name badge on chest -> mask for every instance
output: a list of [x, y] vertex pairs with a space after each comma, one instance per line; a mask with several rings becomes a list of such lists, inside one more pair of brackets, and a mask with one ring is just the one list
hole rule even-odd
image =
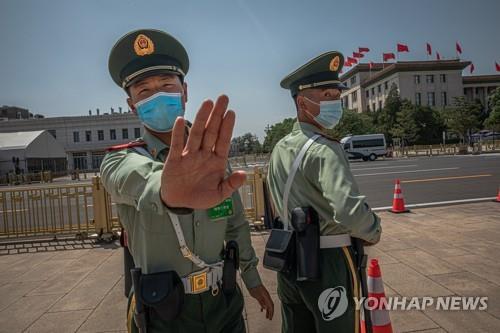
[[233, 203], [233, 199], [231, 198], [227, 198], [220, 204], [216, 206], [209, 209], [208, 211], [208, 215], [211, 220], [216, 220], [231, 217], [234, 215]]

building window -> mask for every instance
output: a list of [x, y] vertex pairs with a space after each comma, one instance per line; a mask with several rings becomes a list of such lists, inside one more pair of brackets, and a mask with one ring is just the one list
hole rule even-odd
[[434, 83], [434, 75], [426, 75], [426, 83], [430, 84], [433, 83]]
[[372, 110], [375, 111], [376, 111], [376, 104], [374, 103], [372, 103]]
[[420, 106], [421, 104], [421, 93], [416, 93], [415, 96], [415, 105]]
[[114, 129], [110, 129], [110, 140], [116, 140], [116, 130]]
[[98, 139], [99, 141], [103, 141], [104, 139], [104, 131], [102, 130], [98, 130]]
[[366, 98], [369, 98], [369, 91], [367, 88], [366, 93]]
[[372, 86], [371, 91], [372, 96], [375, 95], [375, 87], [373, 87]]
[[382, 103], [382, 101], [380, 101], [378, 102], [379, 108], [379, 110], [381, 110], [383, 106]]
[[388, 82], [387, 80], [384, 84], [384, 90], [388, 90]]
[[367, 107], [367, 111], [370, 112], [371, 110], [370, 111], [370, 106], [368, 103]]
[[377, 87], [377, 92], [380, 93], [381, 93], [381, 87], [380, 83]]
[[129, 129], [125, 128], [123, 129], [122, 130], [122, 138], [124, 139], [128, 139], [128, 130]]
[[82, 152], [78, 153], [74, 153], [72, 154], [73, 158], [73, 167], [74, 169], [85, 170], [87, 169], [87, 153], [85, 152]]
[[136, 139], [140, 137], [141, 136], [140, 129], [141, 128], [134, 128], [134, 138], [136, 138]]
[[435, 106], [435, 93], [433, 92], [428, 92], [427, 95], [427, 105], [430, 106]]
[[350, 82], [351, 80], [351, 85], [354, 85], [356, 82], [356, 76], [351, 77], [351, 78]]
[[446, 74], [440, 74], [440, 82], [445, 83], [446, 81]]
[[92, 138], [91, 137], [91, 131], [85, 131], [85, 137], [87, 142], [90, 142]]
[[357, 91], [354, 91], [352, 94], [352, 100], [353, 104], [355, 102], [357, 102]]
[[48, 131], [55, 139], [57, 138], [56, 134], [56, 130], [52, 129], [49, 129]]
[[73, 132], [73, 141], [76, 142], [80, 142], [79, 136], [79, 132], [75, 132], [77, 131]]
[[415, 84], [420, 84], [420, 75], [414, 75], [414, 80]]
[[448, 105], [447, 100], [447, 94], [446, 92], [442, 92], [441, 94], [441, 98], [442, 106], [446, 106]]

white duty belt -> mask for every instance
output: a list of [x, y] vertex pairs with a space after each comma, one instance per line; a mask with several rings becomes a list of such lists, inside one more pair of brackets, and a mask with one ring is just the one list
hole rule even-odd
[[[288, 204], [289, 196], [292, 184], [296, 173], [302, 161], [305, 154], [310, 147], [321, 135], [317, 134], [308, 139], [308, 140], [301, 149], [294, 161], [286, 182], [284, 191], [283, 200], [283, 211], [281, 215], [285, 231], [288, 230], [290, 226], [288, 214]], [[350, 235], [346, 234], [341, 234], [337, 235], [320, 236], [320, 249], [333, 248], [337, 248], [347, 246], [351, 246], [351, 239]]]

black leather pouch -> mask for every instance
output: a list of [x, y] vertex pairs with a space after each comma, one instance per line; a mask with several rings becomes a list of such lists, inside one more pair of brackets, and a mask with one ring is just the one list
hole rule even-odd
[[184, 287], [182, 281], [179, 276], [175, 271], [165, 271], [167, 272], [154, 273], [145, 275], [141, 275], [140, 279], [141, 297], [144, 304], [149, 307], [152, 315], [156, 315], [166, 321], [171, 321], [178, 317], [182, 311], [184, 303]]

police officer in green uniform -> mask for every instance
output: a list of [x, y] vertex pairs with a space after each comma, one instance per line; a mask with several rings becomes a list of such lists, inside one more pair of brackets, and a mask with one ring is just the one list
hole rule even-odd
[[[241, 199], [237, 190], [245, 181], [245, 173], [230, 171], [227, 160], [235, 117], [234, 111], [227, 110], [228, 98], [222, 95], [214, 102], [207, 100], [203, 102], [192, 125], [183, 119], [187, 94], [187, 86], [184, 80], [189, 68], [187, 51], [173, 36], [161, 31], [148, 29], [130, 32], [121, 38], [112, 48], [109, 59], [109, 70], [114, 82], [126, 91], [130, 108], [139, 118], [145, 128], [145, 135], [135, 142], [111, 148], [102, 162], [101, 173], [103, 184], [116, 204], [119, 216], [128, 236], [128, 245], [136, 265], [137, 280], [129, 299], [127, 322], [129, 332], [145, 331], [150, 332], [244, 332], [242, 291], [235, 285], [235, 274], [231, 279], [231, 268], [239, 267], [241, 278], [249, 292], [266, 311], [266, 318], [273, 319], [273, 303], [259, 276], [256, 266], [258, 261], [251, 243], [249, 225], [245, 218]], [[228, 243], [233, 244], [230, 260], [226, 262]]]
[[341, 91], [346, 88], [339, 80], [339, 72], [345, 62], [341, 53], [332, 51], [316, 57], [281, 80], [281, 87], [290, 90], [296, 106], [297, 120], [291, 133], [277, 143], [272, 153], [268, 174], [269, 187], [274, 205], [282, 220], [290, 221], [293, 207], [311, 207], [317, 213], [319, 224], [319, 257], [320, 277], [315, 281], [297, 281], [297, 272], [278, 273], [278, 294], [282, 304], [283, 332], [359, 332], [360, 313], [355, 308], [354, 297], [360, 297], [359, 282], [351, 241], [353, 237], [363, 240], [367, 245], [378, 243], [381, 233], [380, 219], [372, 212], [358, 188], [341, 145], [326, 134], [327, 130], [333, 128], [342, 117]]

